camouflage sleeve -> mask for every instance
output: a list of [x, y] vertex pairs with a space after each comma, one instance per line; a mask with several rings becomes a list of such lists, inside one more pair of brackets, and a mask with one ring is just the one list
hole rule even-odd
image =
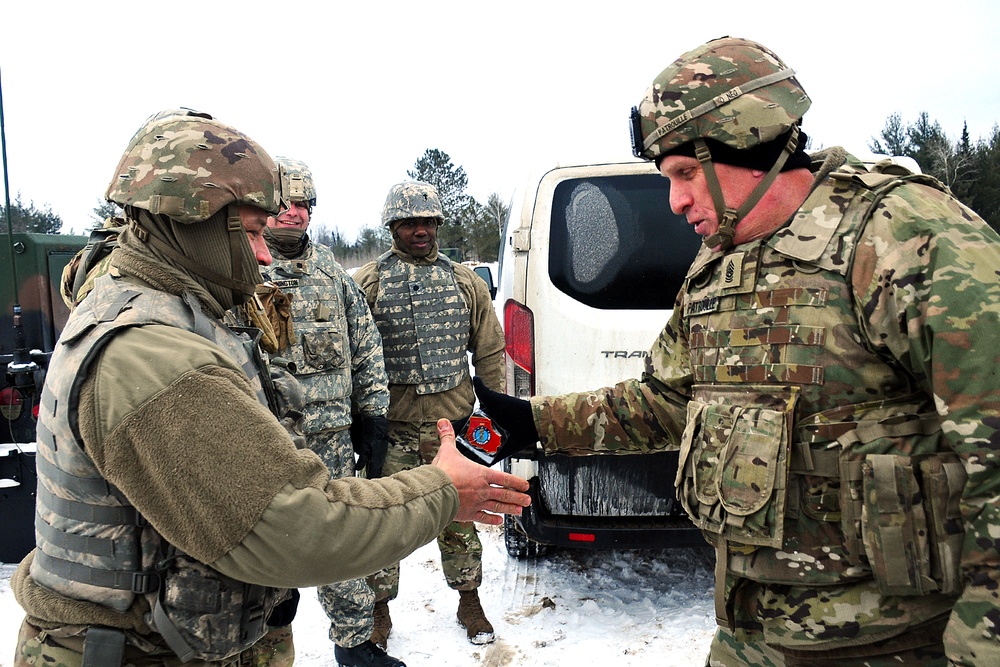
[[945, 638], [948, 657], [957, 664], [1000, 664], [1000, 605], [996, 596], [1000, 583], [1000, 345], [1000, 237], [976, 215], [947, 194], [925, 186], [905, 185], [894, 189], [880, 204], [857, 250], [853, 278], [862, 325], [875, 348], [891, 355], [919, 385], [932, 394], [942, 421], [944, 445], [960, 455], [969, 476], [960, 502], [966, 531], [961, 562], [966, 587], [954, 607]]
[[377, 264], [373, 261], [360, 267], [351, 277], [361, 290], [370, 308], [374, 307], [375, 301], [377, 296], [378, 282], [378, 275]]
[[505, 360], [504, 356], [505, 344], [502, 329], [493, 306], [493, 302], [485, 282], [466, 266], [455, 264], [456, 278], [469, 306], [471, 313], [469, 348], [473, 355], [472, 362], [477, 376], [481, 377], [489, 388], [501, 392], [505, 391]]
[[587, 455], [597, 453], [639, 453], [678, 449], [686, 418], [686, 405], [690, 398], [690, 375], [687, 349], [682, 333], [679, 307], [653, 345], [645, 372], [641, 379], [630, 379], [600, 390], [550, 397], [535, 397], [531, 399], [536, 426], [546, 452], [572, 455]]
[[369, 416], [385, 416], [388, 410], [389, 398], [388, 384], [383, 356], [381, 338], [365, 296], [358, 285], [344, 272], [342, 277], [344, 298], [352, 360], [352, 401], [361, 414]]

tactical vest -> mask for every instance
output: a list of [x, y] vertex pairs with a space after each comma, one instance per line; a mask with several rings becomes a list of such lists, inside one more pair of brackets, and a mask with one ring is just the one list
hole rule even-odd
[[186, 292], [183, 298], [129, 284], [104, 275], [96, 280], [93, 292], [82, 302], [62, 333], [52, 359], [41, 396], [37, 433], [37, 454], [36, 549], [30, 570], [33, 581], [70, 599], [88, 601], [125, 613], [139, 594], [147, 597], [153, 617], [146, 619], [181, 659], [221, 660], [253, 645], [265, 632], [264, 620], [287, 591], [247, 584], [226, 577], [171, 546], [150, 526], [120, 491], [104, 479], [85, 450], [79, 429], [77, 406], [80, 389], [91, 364], [115, 334], [127, 327], [158, 324], [193, 332], [218, 345], [244, 369], [262, 403], [267, 404], [257, 369], [245, 349], [245, 340], [203, 313], [194, 296]]
[[688, 340], [693, 386], [676, 479], [679, 497], [695, 524], [718, 549], [716, 611], [724, 625], [727, 574], [769, 584], [834, 585], [875, 578], [883, 595], [910, 595], [959, 591], [958, 559], [963, 537], [958, 502], [966, 475], [959, 459], [940, 444], [941, 425], [931, 396], [911, 384], [893, 359], [867, 345], [850, 280], [854, 253], [876, 203], [893, 188], [911, 180], [936, 185], [936, 181], [863, 172], [845, 166], [818, 185], [787, 226], [767, 239], [741, 245], [721, 255], [703, 250], [690, 269], [682, 297], [683, 330]]
[[391, 251], [378, 258], [379, 289], [373, 313], [382, 338], [387, 376], [390, 384], [416, 385], [418, 394], [440, 393], [458, 387], [468, 376], [468, 349], [471, 312], [457, 283], [451, 261], [441, 254], [432, 265], [417, 265], [403, 261]]
[[302, 385], [306, 402], [301, 428], [306, 434], [347, 427], [351, 424], [352, 364], [351, 344], [341, 280], [350, 278], [341, 274], [331, 254], [319, 251], [311, 244], [299, 258], [285, 259], [276, 254], [272, 265], [263, 270], [267, 279], [292, 298], [291, 304], [294, 338], [289, 348], [277, 353], [295, 363], [295, 375]]

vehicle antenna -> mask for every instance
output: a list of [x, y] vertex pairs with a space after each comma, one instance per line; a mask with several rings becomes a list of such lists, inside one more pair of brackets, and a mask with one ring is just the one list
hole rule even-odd
[[2, 158], [4, 177], [5, 213], [10, 256], [11, 280], [13, 311], [14, 348], [12, 361], [8, 363], [6, 371], [11, 377], [11, 383], [18, 388], [24, 388], [32, 385], [35, 371], [39, 370], [38, 365], [32, 360], [27, 347], [18, 292], [15, 247], [13, 236], [13, 227], [9, 191], [9, 183], [4, 119], [3, 110], [2, 79], [0, 79], [0, 151]]

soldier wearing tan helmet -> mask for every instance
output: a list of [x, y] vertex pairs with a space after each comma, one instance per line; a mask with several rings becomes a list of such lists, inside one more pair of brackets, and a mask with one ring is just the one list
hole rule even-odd
[[36, 546], [11, 577], [11, 588], [26, 613], [19, 635], [15, 665], [43, 664], [81, 667], [267, 664], [259, 644], [272, 614], [293, 588], [364, 576], [425, 544], [454, 519], [499, 522], [501, 517], [484, 512], [515, 512], [527, 500], [524, 481], [472, 464], [454, 449], [451, 425], [442, 419], [442, 452], [435, 465], [382, 480], [331, 480], [326, 466], [313, 452], [298, 450], [271, 407], [253, 340], [222, 325], [224, 312], [251, 299], [261, 279], [258, 266], [272, 262], [263, 235], [268, 215], [277, 213], [279, 188], [275, 163], [254, 140], [205, 113], [172, 109], [150, 117], [128, 145], [106, 195], [124, 208], [125, 224], [107, 268], [69, 317], [52, 357], [40, 401], [37, 430]]
[[1000, 664], [1000, 474], [996, 465], [1000, 440], [1000, 386], [994, 369], [1000, 354], [1000, 237], [938, 182], [886, 162], [867, 167], [840, 148], [805, 155], [800, 124], [810, 102], [792, 70], [768, 48], [748, 40], [722, 37], [682, 55], [656, 78], [632, 114], [633, 153], [655, 163], [670, 182], [670, 205], [706, 241], [691, 266], [670, 320], [650, 351], [647, 375], [592, 392], [520, 401], [475, 384], [483, 409], [510, 433], [505, 454], [540, 443], [546, 452], [579, 455], [679, 450], [676, 495], [716, 553], [716, 634], [707, 665], [855, 666]]
[[[263, 270], [265, 278], [288, 299], [289, 327], [277, 326], [278, 332], [290, 330], [290, 335], [278, 335], [279, 345], [275, 354], [292, 362], [295, 375], [303, 386], [305, 403], [298, 427], [309, 449], [321, 457], [334, 478], [354, 477], [357, 470], [370, 479], [381, 477], [387, 446], [387, 412], [389, 397], [380, 336], [363, 293], [325, 245], [315, 243], [308, 232], [317, 203], [317, 191], [311, 170], [301, 161], [279, 156], [277, 161], [281, 191], [279, 213], [268, 218], [265, 236], [275, 261]], [[335, 646], [335, 658], [341, 667], [405, 667], [372, 641], [374, 595], [364, 577], [318, 586], [318, 599], [330, 622], [329, 635]]]
[[[382, 337], [384, 359], [389, 382], [389, 450], [385, 465], [385, 473], [418, 468], [432, 460], [436, 453], [435, 420], [442, 416], [455, 421], [469, 417], [476, 402], [469, 375], [468, 352], [477, 373], [493, 388], [504, 386], [504, 341], [487, 286], [470, 268], [453, 262], [438, 251], [437, 228], [446, 222], [437, 190], [430, 184], [411, 180], [391, 186], [381, 216], [392, 235], [392, 250], [359, 269], [354, 277], [366, 295]], [[482, 644], [494, 641], [494, 631], [484, 612], [477, 592], [482, 579], [482, 546], [473, 524], [451, 523], [438, 537], [444, 575], [449, 586], [459, 592], [458, 619], [471, 643]], [[397, 564], [372, 579], [376, 595], [374, 639], [385, 643], [392, 625], [387, 603], [398, 594], [399, 569]]]

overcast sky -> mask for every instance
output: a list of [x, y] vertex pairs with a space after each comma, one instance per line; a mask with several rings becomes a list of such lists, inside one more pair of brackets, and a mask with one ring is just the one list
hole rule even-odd
[[726, 35], [750, 38], [771, 47], [793, 70], [814, 102], [802, 125], [816, 148], [838, 144], [861, 152], [893, 112], [912, 123], [923, 110], [955, 140], [967, 121], [972, 140], [987, 136], [1000, 118], [1000, 4], [994, 0], [953, 0], [944, 3], [846, 0], [821, 5], [811, 2], [619, 2], [586, 0], [365, 2], [259, 1], [133, 2], [7, 1], [0, 12], [0, 60], [10, 192], [62, 216], [65, 232], [87, 229], [128, 140], [145, 118], [161, 109], [183, 106], [205, 111], [247, 133], [272, 154], [301, 159], [312, 168], [319, 196], [312, 223], [338, 229], [351, 241], [362, 227], [377, 225], [386, 193], [429, 147], [445, 151], [469, 176], [469, 193], [484, 203], [492, 191], [508, 200], [532, 175], [563, 162], [630, 159], [627, 117], [655, 76], [680, 54], [712, 38]]

